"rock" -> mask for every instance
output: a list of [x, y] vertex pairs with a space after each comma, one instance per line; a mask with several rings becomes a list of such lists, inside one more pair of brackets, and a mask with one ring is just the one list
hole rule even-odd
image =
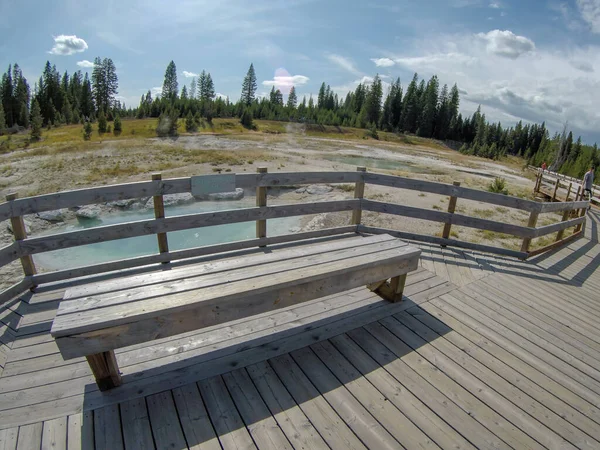
[[115, 208], [119, 208], [124, 209], [129, 208], [135, 203], [139, 200], [137, 199], [122, 199], [124, 200], [120, 200], [109, 202], [108, 201], [107, 206]]
[[[28, 220], [24, 220], [25, 230], [27, 235], [30, 235], [31, 233], [32, 224]], [[12, 224], [10, 220], [7, 223], [7, 228], [10, 233], [13, 234]]]
[[326, 185], [311, 185], [306, 188], [306, 192], [309, 194], [314, 195], [322, 195], [330, 192], [334, 189], [330, 186]]
[[50, 222], [60, 222], [64, 221], [65, 217], [65, 212], [62, 210], [54, 210], [50, 211], [46, 211], [38, 213], [37, 214], [36, 216], [41, 219]]
[[87, 219], [91, 220], [94, 219], [98, 219], [102, 212], [101, 208], [96, 205], [89, 205], [80, 208], [76, 213], [76, 217], [79, 219]]
[[241, 188], [236, 188], [236, 190], [231, 192], [215, 193], [202, 196], [200, 199], [205, 200], [216, 201], [239, 200], [244, 197], [244, 190]]
[[[191, 203], [195, 201], [195, 199], [191, 193], [180, 193], [176, 194], [167, 194], [163, 196], [163, 202], [165, 207], [181, 205]], [[149, 198], [146, 203], [146, 208], [150, 209], [154, 207], [153, 198]]]

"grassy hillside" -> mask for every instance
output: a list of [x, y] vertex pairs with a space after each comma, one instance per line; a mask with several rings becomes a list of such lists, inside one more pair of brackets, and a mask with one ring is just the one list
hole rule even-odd
[[[157, 119], [133, 119], [123, 121], [123, 131], [118, 137], [109, 132], [100, 136], [95, 123], [91, 141], [83, 141], [82, 125], [70, 125], [43, 130], [41, 142], [28, 144], [29, 133], [0, 137], [0, 152], [5, 153], [24, 148], [44, 148], [50, 146], [61, 146], [68, 143], [70, 148], [75, 143], [83, 149], [95, 143], [110, 140], [129, 140], [155, 138]], [[236, 118], [230, 119], [214, 119], [212, 124], [204, 124], [197, 133], [186, 133], [183, 118], [179, 122], [179, 132], [181, 136], [197, 134], [242, 135], [248, 136], [266, 134], [276, 135], [281, 134], [298, 134], [306, 136], [333, 139], [356, 140], [370, 139], [363, 129], [272, 121], [255, 120], [256, 130], [246, 130]], [[440, 149], [445, 147], [435, 140], [384, 132], [379, 132], [379, 140], [412, 146], [417, 145]]]

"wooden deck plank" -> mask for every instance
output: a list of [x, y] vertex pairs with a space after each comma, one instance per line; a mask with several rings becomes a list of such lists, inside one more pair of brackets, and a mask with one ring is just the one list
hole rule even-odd
[[395, 335], [382, 325], [378, 323], [366, 325], [365, 329], [380, 341], [391, 351], [405, 362], [439, 390], [446, 393], [458, 405], [495, 434], [509, 445], [515, 448], [542, 448], [542, 446], [509, 421], [448, 376], [441, 372], [433, 365], [421, 357]]
[[28, 450], [37, 449], [41, 448], [42, 438], [43, 423], [41, 422], [25, 425], [19, 427], [19, 431], [17, 445], [17, 450]]
[[0, 430], [0, 450], [15, 450], [17, 446], [17, 442], [19, 430], [18, 426], [13, 428], [11, 428]]
[[152, 433], [157, 449], [177, 449], [187, 447], [186, 441], [180, 425], [175, 405], [171, 391], [166, 391], [160, 393], [151, 395], [146, 398]]
[[41, 448], [42, 450], [63, 449], [67, 449], [67, 416], [49, 420], [44, 422], [43, 427]]
[[[453, 320], [431, 305], [424, 305], [423, 309], [419, 308], [413, 308], [395, 316], [404, 319], [409, 315], [422, 323], [428, 328], [423, 331], [432, 330], [474, 358], [479, 362], [554, 412], [559, 418], [567, 421], [596, 440], [600, 440], [600, 428], [593, 418], [600, 418], [600, 410], [579, 398], [558, 384], [498, 347], [484, 342], [482, 337], [466, 327], [457, 325], [457, 321]], [[545, 415], [534, 416], [543, 420]]]
[[253, 382], [272, 415], [294, 448], [325, 449], [329, 447], [304, 413], [298, 406], [268, 363], [267, 361], [246, 367], [246, 369]]
[[402, 445], [407, 448], [440, 448], [428, 436], [416, 426], [392, 403], [384, 396], [365, 378], [335, 348], [331, 343], [325, 341], [311, 346], [312, 350], [343, 385], [370, 414]]
[[[583, 378], [578, 374], [586, 374], [587, 384], [596, 392], [600, 394], [600, 372], [596, 369], [588, 364], [573, 356], [570, 351], [576, 352], [581, 357], [581, 352], [555, 339], [546, 340], [531, 332], [528, 327], [519, 324], [513, 321], [514, 317], [508, 319], [488, 307], [486, 302], [478, 295], [474, 298], [461, 291], [456, 291], [450, 294], [462, 303], [460, 304], [468, 307], [468, 311], [472, 311], [485, 320], [490, 320], [500, 327], [516, 340], [523, 342], [529, 342], [553, 356], [557, 360], [559, 367], [565, 367], [569, 366], [569, 373], [578, 373], [575, 378]], [[582, 358], [588, 361], [592, 362], [593, 358], [583, 356]], [[564, 348], [570, 349], [567, 352]]]
[[139, 398], [120, 403], [121, 423], [124, 443], [127, 450], [132, 449], [142, 450], [155, 448], [146, 402], [145, 398]]
[[115, 404], [94, 410], [94, 437], [96, 450], [123, 450], [124, 446], [121, 425], [119, 407]]
[[268, 360], [271, 366], [305, 415], [310, 419], [313, 425], [331, 448], [366, 449], [365, 446], [319, 392], [289, 354]]
[[191, 383], [180, 388], [177, 388], [172, 391], [181, 425], [183, 430], [186, 441], [190, 449], [195, 450], [207, 449], [208, 450], [217, 450], [221, 449], [219, 442], [209, 418], [196, 383]]
[[[486, 391], [491, 394], [492, 400], [485, 402], [489, 405], [504, 403], [495, 409], [507, 409], [508, 413], [502, 413], [506, 417], [515, 417], [511, 421], [541, 444], [548, 448], [598, 448], [600, 442], [585, 436], [581, 430], [565, 421], [564, 418], [554, 413], [532, 397], [529, 393], [518, 388], [501, 376], [502, 372], [497, 373], [492, 370], [409, 315], [404, 312], [394, 316], [401, 326], [393, 325], [395, 333], [401, 333], [403, 339], [431, 362], [435, 362], [436, 366], [448, 374], [458, 374], [458, 377], [471, 380], [475, 379], [475, 383], [469, 382], [471, 389], [477, 389], [478, 397], [484, 399]], [[392, 323], [392, 319], [386, 319], [384, 323]], [[464, 375], [470, 373], [474, 378]], [[465, 373], [461, 374], [462, 369]]]
[[86, 411], [88, 412], [73, 414], [68, 417], [68, 425], [67, 438], [68, 450], [94, 450], [94, 436], [93, 411]]
[[[426, 404], [402, 385], [395, 379], [355, 342], [345, 334], [332, 338], [328, 341], [368, 380], [385, 396], [385, 401], [391, 402], [411, 420], [414, 424], [434, 441], [440, 448], [476, 448], [436, 414], [428, 408]], [[414, 439], [410, 435], [408, 439]]]
[[232, 372], [226, 373], [222, 377], [242, 419], [251, 435], [258, 448], [275, 450], [280, 448], [285, 449], [293, 449], [290, 443], [260, 396], [245, 369], [239, 369]]
[[214, 377], [209, 379], [203, 380], [198, 383], [201, 394], [221, 445], [225, 449], [255, 449], [257, 448], [250, 434], [246, 428], [233, 402], [221, 377]]
[[432, 300], [431, 304], [456, 318], [492, 341], [499, 346], [508, 350], [520, 359], [537, 368], [550, 378], [554, 379], [563, 386], [585, 399], [593, 405], [600, 404], [600, 396], [587, 386], [580, 375], [565, 375], [565, 369], [561, 370], [556, 369], [557, 362], [542, 350], [524, 343], [517, 338], [516, 342], [507, 337], [500, 328], [492, 326], [483, 318], [464, 312], [468, 307], [464, 306], [448, 295], [444, 295], [438, 299]]
[[401, 358], [394, 354], [382, 343], [363, 328], [359, 328], [347, 333], [349, 337], [384, 368], [395, 380], [398, 385], [407, 389], [443, 420], [477, 448], [511, 448], [483, 425], [472, 417], [470, 411], [465, 411], [449, 398], [450, 393], [441, 391], [434, 387], [424, 378], [417, 373]]

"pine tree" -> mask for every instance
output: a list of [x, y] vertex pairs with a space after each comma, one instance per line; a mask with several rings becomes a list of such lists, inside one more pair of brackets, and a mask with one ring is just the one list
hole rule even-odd
[[13, 66], [9, 65], [7, 72], [3, 74], [1, 83], [0, 88], [0, 98], [2, 99], [2, 103], [4, 111], [6, 124], [9, 128], [13, 126], [14, 122], [12, 103], [13, 103], [13, 88], [12, 71], [12, 67]]
[[402, 111], [402, 129], [406, 132], [414, 133], [416, 131], [418, 114], [419, 110], [418, 105], [419, 100], [417, 90], [418, 75], [415, 73], [412, 80], [407, 89], [406, 95], [404, 97]]
[[0, 104], [0, 136], [4, 135], [4, 134], [6, 131], [6, 124], [4, 110], [2, 103], [1, 101]]
[[398, 78], [392, 86], [392, 97], [390, 107], [390, 120], [391, 126], [393, 130], [399, 130], [401, 126], [402, 114], [402, 101], [403, 93], [401, 85], [400, 78]]
[[325, 82], [323, 82], [319, 90], [317, 101], [317, 107], [319, 108], [323, 108], [325, 107], [326, 95], [326, 87]]
[[245, 106], [250, 106], [255, 99], [255, 94], [257, 87], [257, 81], [255, 71], [252, 63], [251, 64], [245, 77], [242, 86], [241, 101]]
[[366, 110], [366, 121], [371, 123], [375, 125], [379, 123], [381, 111], [381, 103], [383, 92], [381, 79], [380, 79], [379, 75], [376, 75], [371, 86], [370, 90], [365, 102]]
[[115, 101], [115, 97], [118, 92], [118, 79], [115, 66], [111, 58], [105, 58], [102, 60], [97, 56], [94, 61], [94, 66], [92, 74], [92, 89], [97, 110], [102, 110], [106, 113], [110, 111], [114, 105]]
[[194, 77], [191, 82], [190, 85], [190, 97], [191, 99], [195, 99], [196, 98], [196, 94], [197, 86], [196, 78]]
[[31, 128], [30, 141], [35, 143], [41, 139], [41, 133], [43, 121], [41, 114], [40, 106], [35, 99], [32, 106], [31, 124]]
[[80, 99], [80, 103], [81, 113], [88, 121], [92, 119], [95, 109], [93, 94], [90, 81], [87, 72], [83, 81]]
[[206, 98], [207, 84], [207, 78], [205, 70], [203, 70], [200, 74], [197, 87], [198, 91], [198, 99], [201, 100], [205, 100]]
[[196, 132], [198, 128], [198, 126], [195, 120], [194, 121], [194, 117], [191, 112], [192, 111], [189, 111], [186, 117], [185, 124], [186, 132]]
[[187, 101], [188, 97], [188, 95], [187, 86], [184, 85], [181, 91], [181, 100], [186, 101]]
[[88, 141], [91, 139], [92, 133], [93, 131], [92, 126], [90, 121], [86, 121], [83, 128], [83, 136], [84, 140]]
[[432, 137], [433, 135], [438, 99], [438, 94], [439, 84], [437, 76], [435, 74], [429, 81], [422, 95], [422, 112], [418, 132], [419, 136], [426, 137]]
[[168, 65], [165, 73], [163, 85], [162, 90], [162, 98], [168, 100], [172, 102], [177, 98], [178, 92], [178, 87], [176, 66], [173, 60]]
[[296, 93], [295, 88], [296, 87], [292, 86], [289, 93], [288, 97], [287, 106], [290, 109], [295, 109], [296, 107], [297, 101], [297, 97]]
[[98, 117], [98, 132], [102, 134], [106, 132], [107, 130], [107, 120], [103, 110], [100, 110]]
[[240, 120], [240, 123], [246, 128], [250, 129], [254, 129], [253, 117], [250, 108], [245, 108]]
[[113, 132], [115, 136], [117, 136], [121, 134], [122, 130], [122, 123], [119, 115], [117, 114], [114, 119], [113, 128]]
[[205, 87], [205, 98], [208, 100], [212, 100], [214, 99], [216, 95], [213, 81], [211, 76], [209, 72], [206, 76]]

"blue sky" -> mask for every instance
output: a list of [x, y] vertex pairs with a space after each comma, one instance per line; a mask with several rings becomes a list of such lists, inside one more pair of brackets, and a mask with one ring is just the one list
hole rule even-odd
[[517, 120], [546, 121], [553, 130], [559, 130], [565, 122], [588, 142], [600, 141], [600, 35], [600, 0], [576, 0], [564, 1], [454, 0], [444, 1], [374, 0], [367, 2], [332, 0], [128, 0], [96, 2], [77, 0], [0, 0], [0, 66], [4, 72], [9, 63], [18, 62], [31, 85], [40, 75], [46, 60], [71, 73], [96, 57], [112, 57], [119, 74], [119, 98], [134, 107], [146, 90], [161, 87], [165, 69], [171, 58], [176, 62], [180, 86], [192, 82], [184, 74], [196, 74], [204, 69], [211, 72], [217, 92], [234, 100], [239, 97], [241, 83], [251, 61], [256, 67], [260, 94], [266, 94], [274, 84], [286, 92], [293, 83], [300, 95], [316, 94], [323, 80], [341, 95], [378, 73], [387, 81], [399, 76], [405, 87], [415, 71], [425, 78], [437, 73], [442, 83], [457, 83], [462, 92], [461, 110], [470, 115], [480, 103], [488, 118], [510, 126]]

